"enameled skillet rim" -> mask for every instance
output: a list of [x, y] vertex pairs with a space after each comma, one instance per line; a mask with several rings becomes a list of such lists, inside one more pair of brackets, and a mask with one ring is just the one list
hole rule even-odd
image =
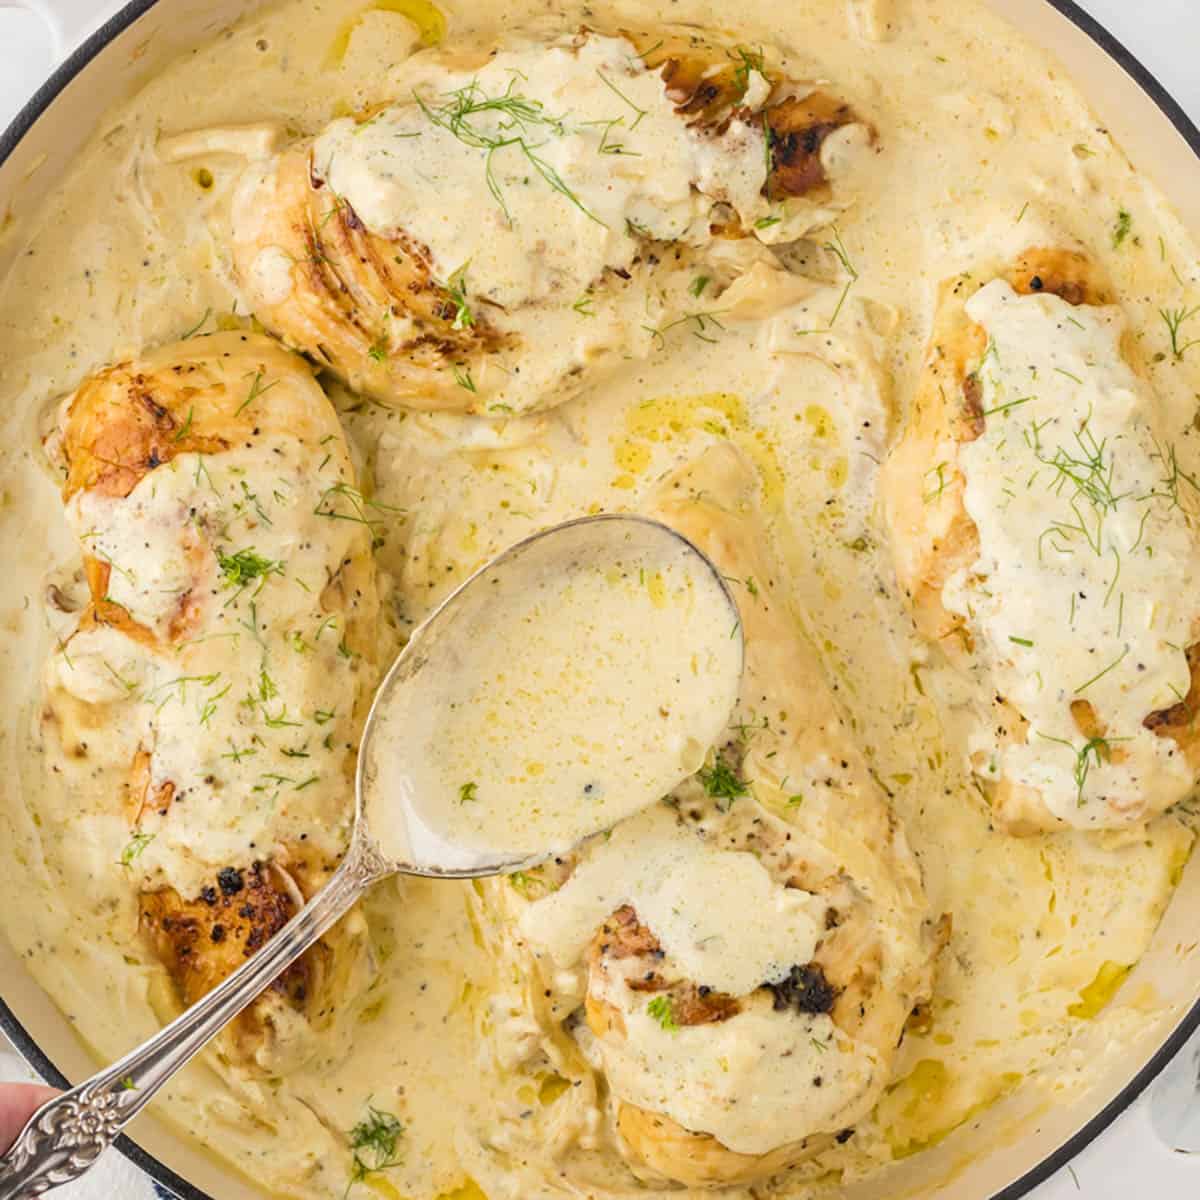
[[[1018, 1200], [1065, 1166], [1132, 1104], [1200, 1028], [1200, 996], [1178, 1027], [1119, 1094], [1070, 1138], [1019, 1179], [993, 1195], [989, 1200]], [[159, 1], [134, 0], [100, 27], [58, 67], [0, 136], [0, 167], [29, 130], [50, 107], [61, 92], [107, 45]], [[1139, 85], [1200, 159], [1200, 130], [1166, 89], [1122, 43], [1071, 0], [1045, 0], [1083, 32]], [[49, 1084], [65, 1088], [71, 1085], [0, 997], [0, 1028], [27, 1061]], [[122, 1153], [181, 1200], [213, 1200], [124, 1135], [115, 1143]]]

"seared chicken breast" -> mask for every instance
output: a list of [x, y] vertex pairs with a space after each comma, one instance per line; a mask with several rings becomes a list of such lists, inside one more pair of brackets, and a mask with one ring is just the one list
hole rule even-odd
[[[85, 607], [48, 665], [43, 727], [75, 770], [106, 781], [112, 811], [127, 823], [129, 839], [113, 869], [127, 873], [150, 944], [175, 981], [182, 1004], [194, 1002], [283, 926], [332, 871], [344, 845], [353, 809], [352, 773], [358, 725], [372, 679], [376, 606], [369, 507], [359, 491], [336, 416], [306, 363], [259, 334], [223, 333], [161, 348], [93, 375], [65, 402], [48, 448], [61, 473], [68, 520], [80, 539], [88, 595]], [[334, 978], [352, 998], [352, 977], [367, 966], [360, 918], [332, 933], [241, 1019], [231, 1038], [241, 1057], [267, 1059], [290, 1026], [327, 1018]]]
[[997, 826], [1015, 834], [1063, 828], [1107, 829], [1140, 825], [1192, 791], [1200, 764], [1195, 705], [1200, 649], [1196, 606], [1179, 586], [1200, 561], [1195, 486], [1181, 471], [1110, 288], [1085, 253], [1037, 246], [1003, 269], [973, 271], [942, 285], [923, 376], [905, 429], [882, 474], [883, 503], [899, 577], [919, 629], [974, 685], [977, 710], [968, 746], [973, 769], [985, 788]]
[[757, 476], [737, 450], [722, 445], [665, 481], [652, 511], [707, 551], [726, 576], [736, 580], [747, 651], [743, 693], [726, 742], [672, 797], [588, 846], [576, 858], [523, 878], [519, 930], [550, 980], [580, 955], [587, 971], [583, 1007], [610, 1093], [622, 1146], [637, 1171], [699, 1189], [751, 1182], [795, 1164], [851, 1133], [884, 1091], [907, 1017], [931, 994], [933, 957], [948, 928], [931, 923], [918, 866], [837, 710], [816, 658], [782, 596], [756, 501]]
[[375, 401], [415, 408], [501, 415], [551, 407], [575, 394], [604, 368], [653, 351], [669, 330], [705, 312], [703, 251], [717, 239], [743, 239], [750, 259], [765, 243], [791, 241], [828, 222], [850, 201], [852, 168], [871, 148], [874, 134], [847, 102], [815, 85], [795, 81], [758, 51], [710, 44], [698, 35], [582, 33], [555, 41], [504, 45], [474, 60], [427, 50], [403, 65], [395, 103], [334, 122], [318, 135], [250, 166], [233, 202], [232, 233], [235, 271], [249, 308], [268, 329]]

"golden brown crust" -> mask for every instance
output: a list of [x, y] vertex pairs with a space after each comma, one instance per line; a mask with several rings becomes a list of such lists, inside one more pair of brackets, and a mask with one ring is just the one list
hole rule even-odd
[[[260, 861], [245, 869], [224, 868], [194, 900], [185, 900], [171, 887], [141, 894], [139, 901], [141, 927], [177, 986], [184, 1006], [194, 1004], [257, 950], [294, 916], [294, 901], [270, 866]], [[295, 963], [272, 987], [302, 999], [305, 966]]]
[[[226, 867], [193, 899], [187, 900], [171, 887], [145, 891], [138, 898], [140, 928], [144, 938], [166, 968], [182, 1008], [194, 1004], [254, 954], [294, 916], [300, 903], [314, 895], [336, 865], [315, 860], [306, 850], [295, 848], [278, 853], [272, 862], [256, 861], [246, 868]], [[339, 944], [353, 935], [334, 929], [282, 973], [235, 1022], [228, 1036], [239, 1054], [247, 1059], [270, 1038], [270, 1030], [284, 1010], [300, 1015], [314, 1025], [326, 1020], [331, 1009], [329, 985]]]
[[618, 1105], [617, 1126], [625, 1146], [645, 1166], [690, 1188], [718, 1188], [753, 1182], [785, 1170], [826, 1149], [834, 1143], [833, 1135], [819, 1135], [780, 1147], [763, 1155], [746, 1155], [730, 1150], [710, 1135], [687, 1130], [669, 1117], [622, 1102]]
[[[481, 402], [475, 388], [460, 381], [484, 379], [487, 359], [501, 349], [519, 349], [516, 335], [499, 331], [485, 300], [474, 305], [471, 321], [464, 321], [448, 280], [434, 278], [428, 249], [401, 229], [370, 231], [345, 197], [335, 195], [313, 167], [311, 139], [289, 147], [268, 164], [243, 218], [234, 214], [233, 266], [259, 320], [282, 340], [377, 401], [433, 411], [476, 411]], [[831, 194], [820, 152], [827, 138], [842, 126], [864, 124], [848, 103], [820, 89], [796, 96], [795, 86], [762, 64], [760, 55], [677, 34], [623, 32], [652, 70], [659, 70], [669, 97], [689, 123], [717, 134], [735, 118], [767, 130], [771, 142], [770, 165], [763, 194], [773, 202], [802, 197], [824, 202]], [[256, 284], [258, 263], [264, 254], [286, 273], [285, 286], [268, 294]], [[760, 73], [772, 86], [767, 104], [754, 110], [742, 105], [751, 80]], [[360, 124], [374, 118], [380, 105], [355, 115]], [[736, 224], [713, 233], [745, 236]]]
[[[335, 413], [304, 362], [259, 334], [227, 332], [166, 346], [96, 373], [84, 382], [66, 404], [54, 450], [63, 473], [64, 501], [126, 497], [150, 474], [183, 453], [219, 454], [281, 432], [314, 445], [340, 433]], [[180, 1004], [189, 1006], [215, 986], [287, 922], [305, 897], [314, 893], [332, 868], [303, 845], [273, 852], [247, 866], [232, 864], [192, 897], [166, 886], [144, 891], [137, 899], [142, 932], [172, 979]], [[91, 599], [69, 640], [103, 626], [166, 656], [194, 634], [202, 613], [198, 590], [211, 588], [213, 545], [189, 523], [180, 530], [181, 560], [192, 565], [193, 588], [182, 590], [174, 611], [156, 633], [108, 597], [113, 566], [84, 550], [85, 575]], [[239, 1019], [234, 1035], [237, 1052], [247, 1058], [261, 1050], [285, 1009], [311, 1021], [333, 1010], [321, 987], [335, 969], [333, 947], [351, 936], [340, 928], [309, 952]], [[341, 616], [346, 647], [371, 659], [374, 655], [373, 565], [368, 553], [345, 558], [321, 594], [322, 611]], [[152, 743], [135, 749], [120, 785], [119, 804], [134, 832], [151, 813], [165, 818], [176, 798], [176, 785], [168, 778], [154, 782]], [[44, 714], [68, 753], [84, 754], [83, 735], [101, 737], [112, 715], [61, 689], [53, 692]], [[345, 970], [350, 971], [357, 956], [345, 954]]]
[[[761, 122], [770, 130], [771, 146], [770, 170], [763, 194], [774, 203], [827, 190], [828, 180], [820, 156], [825, 140], [840, 127], [864, 123], [847, 102], [819, 89], [799, 97], [788, 94], [789, 84], [763, 62], [760, 55], [743, 47], [734, 50], [706, 43], [696, 36], [622, 31], [638, 50], [647, 68], [658, 70], [677, 112], [695, 126], [722, 130], [735, 113], [744, 120]], [[752, 73], [760, 72], [773, 87], [767, 105], [755, 113], [742, 105]]]

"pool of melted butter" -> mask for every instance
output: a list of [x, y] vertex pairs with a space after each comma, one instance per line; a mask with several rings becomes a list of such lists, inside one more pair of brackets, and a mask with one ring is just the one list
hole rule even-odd
[[[631, 0], [618, 8], [514, 2], [291, 0], [197, 47], [110, 115], [36, 225], [7, 228], [25, 249], [0, 289], [1, 543], [13, 547], [0, 587], [0, 672], [10, 713], [36, 709], [41, 662], [52, 641], [42, 599], [48, 574], [77, 557], [38, 444], [49, 406], [93, 368], [196, 326], [241, 322], [219, 229], [240, 162], [227, 154], [172, 164], [155, 152], [159, 136], [212, 125], [280, 118], [299, 133], [387, 96], [388, 69], [422, 44], [489, 43], [510, 28], [572, 29], [588, 19], [696, 21], [747, 45], [779, 44], [794, 75], [831, 80], [878, 128], [880, 153], [869, 188], [837, 228], [857, 275], [840, 309], [838, 337], [789, 340], [767, 319], [703, 338], [682, 326], [650, 357], [549, 415], [502, 422], [388, 411], [330, 386], [366, 479], [386, 506], [379, 559], [393, 644], [485, 558], [539, 527], [588, 512], [637, 508], [661, 474], [721, 440], [737, 444], [757, 467], [774, 542], [831, 679], [921, 861], [933, 910], [955, 920], [929, 1011], [904, 1040], [893, 1085], [854, 1138], [756, 1195], [822, 1196], [931, 1145], [1013, 1088], [1084, 1088], [1089, 1074], [1069, 1050], [1084, 1022], [1103, 1022], [1113, 1042], [1129, 1036], [1158, 1002], [1150, 989], [1112, 999], [1150, 939], [1193, 844], [1186, 811], [1129, 836], [1002, 838], [963, 769], [959, 732], [934, 702], [956, 688], [912, 636], [874, 515], [876, 466], [912, 392], [938, 281], [1002, 247], [1025, 245], [1034, 234], [1086, 244], [1115, 282], [1188, 471], [1196, 469], [1194, 424], [1200, 355], [1173, 360], [1158, 309], [1186, 303], [1200, 279], [1195, 248], [1150, 183], [1136, 175], [1055, 66], [973, 1], [743, 0], [732, 31], [725, 5]], [[351, 1021], [293, 1070], [252, 1074], [210, 1052], [168, 1089], [165, 1115], [266, 1188], [306, 1200], [343, 1196], [354, 1175], [349, 1133], [372, 1105], [404, 1123], [397, 1164], [355, 1185], [355, 1193], [402, 1200], [645, 1194], [617, 1154], [599, 1086], [571, 1086], [565, 1069], [577, 1051], [539, 995], [487, 892], [492, 886], [391, 881], [366, 900], [378, 978]], [[155, 1030], [172, 1007], [168, 980], [139, 940], [133, 894], [116, 863], [129, 833], [109, 796], [65, 794], [33, 740], [31, 716], [4, 729], [0, 927], [100, 1059], [112, 1059]], [[818, 236], [803, 265], [828, 282], [812, 302], [831, 312], [847, 281]], [[1131, 236], [1114, 238], [1120, 210], [1130, 214]]]

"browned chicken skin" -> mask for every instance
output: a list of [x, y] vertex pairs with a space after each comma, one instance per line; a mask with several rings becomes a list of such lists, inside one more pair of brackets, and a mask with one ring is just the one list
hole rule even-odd
[[[118, 801], [134, 839], [119, 866], [132, 869], [144, 848], [169, 829], [177, 805], [210, 807], [215, 829], [225, 829], [231, 802], [254, 806], [255, 777], [236, 770], [268, 752], [266, 719], [284, 708], [255, 705], [278, 686], [268, 676], [266, 612], [256, 607], [238, 619], [247, 595], [229, 582], [238, 562], [217, 556], [296, 519], [295, 509], [268, 511], [255, 487], [284, 487], [276, 445], [316, 446], [333, 461], [333, 440], [344, 445], [335, 413], [304, 362], [259, 334], [227, 332], [168, 346], [98, 372], [84, 381], [67, 403], [49, 447], [63, 474], [64, 503], [92, 505], [81, 543], [89, 600], [62, 649], [67, 675], [47, 696], [46, 730], [85, 765], [90, 743], [112, 741], [142, 720], [149, 722], [120, 776]], [[193, 1004], [277, 932], [337, 866], [321, 827], [334, 820], [339, 784], [331, 778], [329, 818], [313, 790], [313, 822], [325, 849], [299, 838], [246, 849], [189, 895], [155, 877], [143, 882], [137, 902], [143, 934], [171, 977], [181, 1005]], [[128, 640], [150, 664], [167, 664], [169, 676], [202, 687], [211, 678], [210, 705], [195, 720], [193, 737], [201, 737], [221, 702], [240, 715], [233, 737], [212, 748], [210, 762], [232, 763], [181, 794], [171, 763], [158, 760], [160, 706], [181, 701], [169, 683], [164, 699], [150, 692], [151, 714], [137, 707], [144, 699], [134, 683], [105, 701], [72, 691], [72, 654], [96, 635]], [[184, 456], [196, 458], [183, 475], [216, 509], [166, 510], [188, 580], [174, 600], [162, 601], [161, 589], [149, 588], [120, 603], [111, 592], [134, 573], [96, 547], [109, 522], [117, 529], [123, 506], [137, 504], [141, 486]], [[253, 1059], [280, 1033], [284, 1020], [317, 1023], [328, 1013], [334, 976], [361, 959], [362, 919], [355, 917], [312, 949], [239, 1018], [227, 1040], [241, 1059]], [[345, 651], [333, 660], [356, 672], [354, 656], [370, 655], [374, 644], [374, 582], [367, 533], [338, 521], [336, 538], [350, 550], [320, 576], [324, 589], [295, 589], [302, 608], [336, 626]], [[251, 649], [234, 654], [234, 662], [249, 663], [250, 703], [210, 677], [205, 647], [227, 648], [245, 632]], [[249, 455], [233, 474], [235, 490], [226, 508], [212, 481], [224, 454]], [[151, 516], [139, 516], [133, 525], [134, 550], [139, 544], [137, 520], [145, 521], [145, 546], [164, 534]], [[247, 546], [252, 570], [287, 571], [286, 563], [265, 567]], [[347, 765], [344, 754], [330, 741], [336, 771]], [[300, 726], [279, 715], [279, 735]]]
[[[429, 410], [489, 411], [475, 381], [487, 377], [483, 366], [501, 351], [512, 352], [501, 364], [504, 370], [519, 369], [521, 353], [537, 351], [503, 328], [502, 311], [486, 302], [477, 304], [466, 321], [452, 280], [436, 277], [429, 249], [404, 231], [371, 230], [346, 197], [334, 194], [314, 166], [312, 139], [292, 144], [263, 169], [254, 166], [246, 179], [257, 178], [254, 202], [233, 222], [234, 267], [260, 321], [280, 338], [376, 401]], [[675, 34], [621, 32], [641, 54], [647, 66], [660, 72], [666, 93], [691, 126], [717, 134], [735, 118], [763, 128], [768, 140], [768, 179], [762, 194], [774, 203], [803, 197], [822, 204], [832, 195], [820, 152], [829, 135], [844, 126], [863, 123], [848, 103], [824, 91], [799, 89], [762, 62], [762, 55]], [[281, 255], [291, 279], [286, 296], [266, 296], [255, 284], [255, 265], [263, 253]], [[589, 302], [601, 307], [606, 293], [618, 294], [629, 285], [629, 270], [608, 269], [588, 288]], [[770, 98], [753, 112], [741, 103], [755, 72], [770, 82]], [[732, 217], [712, 227], [714, 236], [749, 237]], [[662, 245], [644, 237], [643, 266], [663, 259]], [[356, 115], [361, 127], [379, 115], [379, 105]], [[568, 306], [578, 299], [573, 295], [558, 302]]]

